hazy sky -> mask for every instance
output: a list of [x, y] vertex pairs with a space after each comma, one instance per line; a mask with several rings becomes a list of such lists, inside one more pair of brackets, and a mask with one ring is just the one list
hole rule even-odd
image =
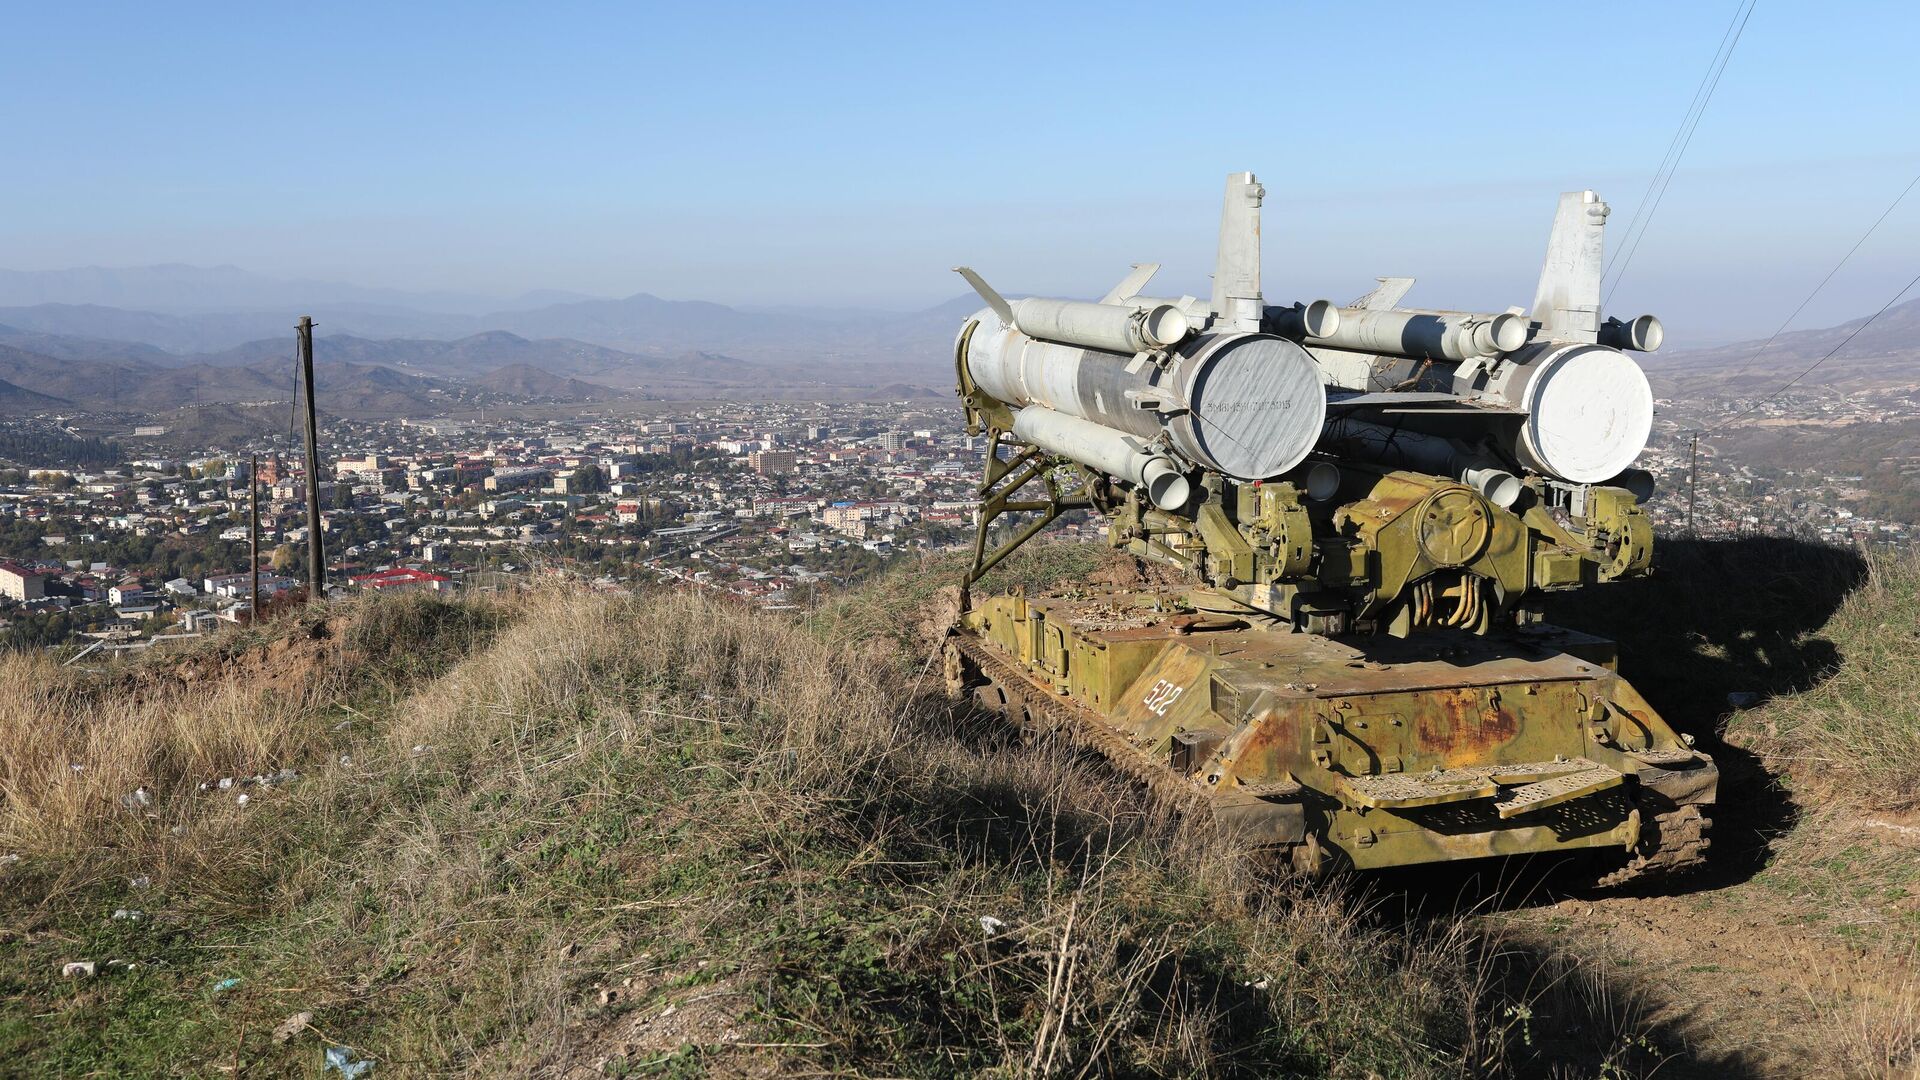
[[[14, 4], [0, 81], [0, 266], [18, 269], [183, 262], [396, 287], [514, 293], [541, 287], [744, 303], [911, 307], [963, 293], [949, 266], [966, 261], [1006, 291], [1098, 295], [1134, 261], [1163, 261], [1166, 287], [1204, 290], [1225, 173], [1250, 168], [1266, 183], [1266, 292], [1271, 299], [1358, 296], [1376, 274], [1417, 274], [1421, 307], [1528, 304], [1557, 191], [1593, 186], [1613, 205], [1619, 239], [1734, 10], [1734, 3], [1486, 4], [1471, 18], [1444, 4], [1291, 5], [375, 4], [314, 5], [294, 20], [270, 5]], [[1676, 342], [1769, 332], [1920, 167], [1920, 5], [1761, 2], [1614, 306], [1660, 313]], [[1869, 312], [1920, 266], [1920, 192], [1915, 192], [1803, 319], [1810, 327]]]

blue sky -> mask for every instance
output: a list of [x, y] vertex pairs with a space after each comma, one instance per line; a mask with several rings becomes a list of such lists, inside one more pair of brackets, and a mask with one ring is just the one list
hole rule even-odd
[[[755, 304], [914, 307], [964, 292], [947, 268], [967, 261], [1007, 291], [1097, 295], [1133, 261], [1163, 261], [1167, 286], [1204, 290], [1225, 173], [1250, 168], [1265, 182], [1268, 297], [1358, 296], [1376, 274], [1416, 274], [1422, 307], [1527, 304], [1557, 191], [1593, 186], [1614, 205], [1617, 242], [1734, 11], [1727, 3], [1486, 4], [1467, 16], [1435, 4], [1237, 5], [326, 5], [289, 18], [268, 5], [38, 4], [12, 8], [0, 81], [0, 266], [22, 269], [185, 262], [405, 288], [515, 293], [539, 287]], [[1677, 342], [1767, 333], [1920, 167], [1920, 4], [1833, 4], [1812, 8], [1765, 0], [1753, 19], [1614, 306], [1662, 314]], [[1915, 193], [1800, 321], [1813, 326], [1869, 312], [1920, 266], [1920, 193]]]

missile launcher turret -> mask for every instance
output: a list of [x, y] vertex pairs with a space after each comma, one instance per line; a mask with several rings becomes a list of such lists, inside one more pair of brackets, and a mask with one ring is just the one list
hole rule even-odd
[[[1648, 573], [1653, 533], [1640, 505], [1651, 479], [1632, 467], [1651, 430], [1652, 392], [1628, 351], [1657, 349], [1664, 332], [1654, 317], [1602, 321], [1599, 285], [1606, 206], [1590, 191], [1561, 196], [1533, 308], [1469, 313], [1400, 308], [1413, 279], [1388, 278], [1344, 308], [1322, 299], [1269, 307], [1260, 289], [1260, 184], [1246, 172], [1229, 176], [1211, 299], [1142, 296], [1157, 267], [1143, 263], [1100, 300], [1004, 299], [974, 270], [959, 268], [987, 305], [963, 323], [955, 345], [958, 387], [970, 432], [989, 437], [975, 543], [946, 665], [950, 685], [1026, 725], [1062, 731], [1161, 791], [1313, 869], [1332, 862], [1371, 868], [1528, 853], [1611, 852], [1605, 883], [1701, 861], [1718, 770], [1617, 674], [1612, 643], [1543, 623], [1542, 595]], [[973, 596], [980, 576], [1061, 515], [1079, 509], [1104, 515], [1111, 546], [1162, 569], [1148, 588], [1065, 585], [1047, 595]], [[989, 544], [1009, 515], [1027, 519], [999, 544]]]

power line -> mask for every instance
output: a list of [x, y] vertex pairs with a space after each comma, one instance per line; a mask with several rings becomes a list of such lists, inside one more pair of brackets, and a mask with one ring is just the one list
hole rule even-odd
[[296, 342], [295, 354], [290, 360], [292, 368], [293, 390], [291, 398], [287, 439], [289, 448], [296, 444], [302, 383], [299, 350]]
[[1743, 418], [1791, 388], [1840, 351], [1855, 337], [1871, 325], [1874, 321], [1897, 303], [1920, 282], [1920, 275], [1916, 275], [1895, 295], [1824, 355], [1773, 392], [1734, 416], [1708, 430], [1707, 435]]
[[1697, 109], [1691, 113], [1690, 120], [1683, 118], [1682, 129], [1685, 133], [1644, 219], [1638, 219], [1639, 233], [1631, 237], [1626, 248], [1620, 270], [1603, 299], [1603, 307], [1610, 303], [1611, 296], [1623, 278], [1647, 232], [1684, 155], [1697, 131], [1699, 122], [1706, 110], [1759, 0], [1747, 0], [1744, 15], [1736, 8], [1737, 25], [1723, 52], [1715, 54], [1716, 67], [1710, 67], [1711, 79]]
[[1667, 147], [1640, 200], [1636, 202], [1633, 214], [1628, 220], [1620, 248], [1611, 253], [1603, 270], [1603, 278], [1610, 274], [1614, 261], [1625, 247], [1625, 240], [1633, 235], [1641, 212], [1647, 207], [1655, 188], [1682, 140], [1689, 120], [1698, 106], [1718, 61], [1734, 31], [1744, 0], [1738, 0], [1734, 17], [1728, 25], [1682, 119]]
[[1817, 296], [1877, 229], [1920, 181], [1919, 173], [1914, 178], [1812, 291], [1732, 376], [1736, 377], [1745, 373], [1758, 358]]

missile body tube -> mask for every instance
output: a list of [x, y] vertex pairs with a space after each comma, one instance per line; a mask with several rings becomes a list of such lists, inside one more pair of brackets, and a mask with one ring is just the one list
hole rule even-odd
[[1643, 315], [1627, 321], [1610, 318], [1598, 330], [1598, 343], [1622, 350], [1649, 352], [1657, 351], [1664, 340], [1664, 328], [1660, 320], [1652, 315]]
[[1171, 512], [1185, 505], [1191, 496], [1191, 485], [1175, 462], [1163, 454], [1154, 454], [1141, 449], [1144, 441], [1100, 424], [1036, 406], [1027, 406], [1014, 414], [1013, 435], [1029, 443], [1140, 487], [1155, 506]]
[[1297, 341], [1307, 338], [1319, 338], [1337, 332], [1341, 322], [1340, 308], [1323, 299], [1282, 307], [1269, 306], [1263, 310], [1262, 330]]
[[1270, 335], [1236, 332], [1190, 334], [1161, 365], [1143, 358], [1036, 339], [1000, 321], [990, 309], [977, 313], [962, 331], [960, 360], [975, 388], [1015, 409], [1039, 406], [1144, 439], [1163, 441], [1188, 462], [1243, 480], [1269, 479], [1295, 468], [1313, 448], [1325, 419], [1326, 396], [1317, 367], [1301, 345]]
[[1310, 345], [1432, 360], [1461, 360], [1519, 349], [1526, 341], [1529, 323], [1525, 316], [1353, 308], [1341, 308], [1329, 329], [1306, 339]]
[[[1571, 483], [1604, 483], [1633, 464], [1649, 440], [1653, 411], [1652, 391], [1644, 373], [1631, 357], [1605, 345], [1539, 340], [1492, 360], [1481, 362], [1424, 362], [1375, 351], [1310, 347], [1325, 382], [1333, 388], [1367, 392], [1399, 389], [1447, 393], [1520, 419], [1516, 429], [1499, 431], [1502, 450], [1531, 470]], [[1450, 434], [1458, 430], [1458, 414], [1430, 418], [1407, 412], [1396, 424], [1408, 429]]]
[[1045, 298], [1027, 298], [1011, 302], [1015, 329], [1032, 338], [1125, 354], [1164, 349], [1184, 339], [1193, 330], [1185, 315], [1171, 304], [1118, 305]]
[[1648, 442], [1653, 416], [1653, 396], [1644, 372], [1630, 356], [1602, 345], [1539, 341], [1504, 359], [1496, 368], [1469, 372], [1466, 364], [1456, 371], [1453, 392], [1526, 413], [1510, 449], [1514, 457], [1529, 468], [1571, 483], [1605, 483], [1632, 465]]
[[1328, 422], [1320, 449], [1338, 455], [1449, 477], [1470, 487], [1501, 509], [1513, 506], [1525, 489], [1520, 479], [1450, 438], [1352, 418], [1337, 418]]

